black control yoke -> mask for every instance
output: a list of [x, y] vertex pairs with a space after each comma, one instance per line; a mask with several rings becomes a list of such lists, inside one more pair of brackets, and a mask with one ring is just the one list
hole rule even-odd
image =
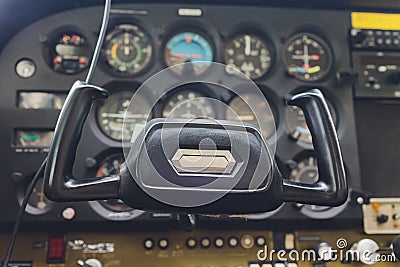
[[[229, 121], [162, 119], [154, 119], [148, 122], [133, 144], [119, 174], [109, 176], [80, 179], [75, 178], [72, 173], [77, 147], [80, 139], [83, 125], [94, 101], [108, 98], [109, 91], [77, 80], [73, 86], [62, 109], [56, 126], [45, 172], [45, 193], [51, 199], [57, 201], [84, 201], [120, 198], [128, 205], [134, 208], [153, 211], [219, 214], [247, 214], [274, 210], [285, 201], [328, 206], [339, 206], [347, 200], [347, 185], [343, 162], [336, 132], [330, 113], [322, 93], [317, 89], [295, 95], [287, 102], [302, 109], [311, 133], [318, 163], [319, 180], [311, 185], [294, 182], [283, 178], [266, 143], [257, 129], [250, 125]], [[214, 145], [201, 148], [200, 143], [206, 139]]]

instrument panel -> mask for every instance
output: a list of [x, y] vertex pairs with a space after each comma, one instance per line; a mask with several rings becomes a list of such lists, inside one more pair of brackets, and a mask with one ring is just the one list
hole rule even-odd
[[[109, 90], [111, 95], [107, 100], [98, 102], [87, 119], [73, 169], [78, 177], [92, 177], [117, 172], [123, 160], [122, 142], [125, 137], [124, 129], [139, 130], [152, 118], [204, 118], [238, 120], [258, 126], [270, 146], [276, 148], [276, 160], [286, 171], [286, 177], [293, 179], [315, 179], [317, 163], [312, 160], [313, 146], [307, 125], [300, 110], [284, 104], [289, 95], [313, 88], [320, 88], [328, 100], [337, 128], [352, 189], [359, 189], [360, 182], [351, 86], [336, 77], [340, 70], [350, 68], [350, 49], [346, 47], [349, 23], [349, 12], [324, 10], [324, 17], [316, 10], [301, 11], [287, 8], [248, 7], [248, 12], [243, 13], [240, 7], [160, 5], [116, 5], [113, 10], [99, 62], [92, 82]], [[62, 13], [43, 18], [14, 36], [3, 50], [0, 60], [0, 69], [10, 78], [7, 86], [0, 80], [0, 86], [11, 89], [0, 91], [0, 97], [10, 100], [0, 104], [10, 117], [3, 116], [4, 129], [1, 133], [0, 146], [6, 148], [7, 167], [2, 171], [10, 188], [14, 186], [21, 196], [38, 165], [45, 155], [57, 117], [71, 85], [77, 79], [84, 79], [95, 43], [100, 19], [101, 6], [70, 10], [76, 20], [66, 23]], [[27, 220], [33, 223], [43, 220], [49, 222], [105, 222], [116, 221], [137, 222], [158, 219], [175, 221], [175, 215], [150, 213], [129, 208], [118, 200], [108, 200], [85, 203], [53, 203], [43, 197], [42, 188], [38, 185], [30, 201], [32, 212]], [[361, 217], [357, 205], [349, 202], [338, 209], [334, 208], [299, 206], [295, 203], [287, 203], [275, 212], [248, 216], [249, 221], [293, 221], [307, 222], [311, 219], [327, 219], [335, 217], [347, 221]], [[233, 68], [249, 78], [259, 87], [268, 103], [261, 101], [253, 92], [241, 91], [241, 97], [222, 87], [202, 82], [212, 71], [211, 62], [226, 64], [225, 75], [234, 75]], [[154, 99], [155, 88], [148, 88], [137, 106], [128, 108], [131, 98], [145, 81], [161, 70], [167, 71], [171, 78], [177, 80], [190, 72], [199, 79], [195, 82], [175, 88], [158, 99]], [[15, 205], [2, 220], [9, 222], [13, 220]], [[254, 115], [263, 110], [264, 115], [259, 126]], [[233, 22], [227, 20], [226, 13], [238, 19]], [[15, 198], [11, 191], [0, 197]], [[236, 221], [234, 217], [221, 220]], [[144, 110], [151, 110], [151, 114], [144, 114]], [[14, 162], [28, 162], [31, 164], [18, 164]], [[332, 27], [332, 20], [338, 24]]]

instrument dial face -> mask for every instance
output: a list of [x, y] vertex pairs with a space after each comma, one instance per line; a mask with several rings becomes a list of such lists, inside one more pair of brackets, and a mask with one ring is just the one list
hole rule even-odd
[[[118, 174], [120, 171], [120, 166], [124, 161], [124, 159], [123, 155], [117, 155], [119, 156], [115, 156], [111, 157], [103, 163], [100, 166], [96, 174], [96, 177], [109, 176], [109, 175]], [[100, 201], [100, 204], [107, 209], [111, 211], [120, 212], [124, 212], [133, 210], [134, 209], [130, 207], [120, 200], [116, 200], [112, 199], [113, 200], [104, 200]]]
[[[308, 156], [296, 162], [290, 173], [289, 180], [310, 185], [313, 184], [319, 180], [319, 175], [318, 170], [317, 159], [313, 156]], [[333, 207], [313, 205], [304, 205], [301, 209], [301, 213], [311, 218], [322, 219], [332, 218], [337, 215], [345, 209], [348, 203], [346, 203], [338, 207]]]
[[[166, 64], [168, 67], [183, 63], [191, 62], [196, 64], [191, 64], [195, 75], [199, 75], [208, 69], [211, 64], [214, 56], [212, 47], [209, 41], [203, 36], [197, 33], [193, 32], [183, 32], [175, 35], [167, 41], [164, 52], [164, 56]], [[181, 69], [179, 66], [171, 69], [178, 74], [181, 74], [183, 71], [183, 65]]]
[[[300, 183], [309, 184], [309, 185], [313, 184], [319, 180], [319, 175], [318, 171], [317, 160], [314, 156], [310, 156], [298, 162], [294, 169], [291, 171], [289, 179], [296, 182]], [[312, 205], [306, 205], [305, 208], [316, 212], [320, 212], [329, 209], [329, 207]]]
[[[26, 208], [26, 212], [32, 215], [40, 215], [44, 214], [48, 212], [53, 208], [54, 204], [55, 203], [51, 201], [45, 196], [44, 191], [44, 179], [40, 177], [36, 184], [28, 201], [27, 207]], [[20, 200], [19, 198], [19, 203], [22, 204], [23, 198], [21, 198]]]
[[297, 78], [304, 81], [317, 81], [323, 78], [329, 71], [332, 64], [332, 56], [328, 45], [321, 39], [313, 34], [305, 33], [301, 33], [291, 37], [285, 46], [284, 58], [288, 73]]
[[[150, 110], [150, 104], [142, 96], [136, 96], [139, 98], [143, 98], [135, 107], [132, 107], [127, 111], [132, 95], [132, 92], [128, 91], [121, 91], [110, 95], [108, 99], [101, 103], [97, 110], [97, 120], [102, 131], [110, 138], [118, 141], [122, 140], [123, 133], [125, 132], [124, 136], [128, 136], [133, 132], [136, 127], [143, 127], [149, 119], [149, 114], [143, 114], [143, 110]], [[125, 116], [125, 126], [123, 125], [124, 121]]]
[[[121, 200], [110, 199], [110, 200], [93, 201], [89, 203], [94, 210], [100, 215], [107, 219], [111, 220], [120, 221], [130, 220], [142, 215], [144, 211], [134, 209], [127, 205]], [[120, 166], [124, 161], [124, 155], [117, 155], [111, 156], [101, 163], [96, 173], [96, 177], [106, 176], [116, 174], [120, 172]]]
[[[254, 94], [249, 93], [241, 95], [241, 97], [237, 96], [234, 98], [232, 100], [229, 104], [230, 109], [226, 109], [226, 120], [240, 121], [248, 123], [253, 125], [260, 129], [263, 136], [267, 139], [271, 137], [275, 132], [275, 123], [274, 116], [268, 103]], [[255, 113], [262, 116], [257, 119]], [[258, 120], [261, 120], [260, 126]], [[258, 110], [253, 110], [256, 108]]]
[[120, 24], [113, 29], [106, 37], [105, 54], [105, 58], [108, 65], [116, 72], [121, 74], [132, 75], [139, 73], [148, 66], [151, 60], [153, 52], [152, 40], [149, 35], [144, 32], [141, 28], [135, 25], [127, 24]]
[[319, 178], [317, 162], [316, 158], [312, 156], [309, 157], [304, 159], [298, 162], [297, 164], [292, 170], [290, 174], [290, 180], [301, 183], [308, 184], [313, 184], [318, 181]]
[[[259, 37], [255, 35], [251, 34], [243, 34], [236, 37], [229, 42], [226, 47], [224, 53], [225, 63], [229, 66], [240, 71], [251, 79], [257, 79], [262, 77], [270, 70], [271, 66], [271, 50], [267, 43]], [[230, 69], [228, 67], [227, 71]]]
[[178, 118], [186, 119], [203, 118], [215, 118], [216, 115], [214, 109], [213, 105], [208, 98], [195, 91], [185, 90], [177, 92], [171, 96], [167, 100], [163, 110], [163, 117]]
[[[305, 144], [307, 146], [312, 145], [312, 137], [305, 118], [303, 111], [299, 108], [295, 106], [287, 106], [286, 111], [286, 122], [288, 130], [289, 137], [301, 144]], [[330, 110], [334, 124], [338, 123], [337, 122], [337, 118], [335, 110], [333, 106], [328, 101], [328, 106]]]
[[89, 44], [87, 40], [83, 35], [76, 33], [67, 32], [59, 35], [51, 50], [51, 65], [54, 70], [61, 73], [70, 74], [74, 74], [79, 72], [85, 69], [89, 64], [91, 54], [91, 50]]

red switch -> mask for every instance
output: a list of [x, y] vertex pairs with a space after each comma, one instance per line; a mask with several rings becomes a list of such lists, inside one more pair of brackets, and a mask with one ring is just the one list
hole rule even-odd
[[48, 240], [47, 259], [47, 263], [50, 264], [61, 263], [65, 263], [65, 240], [64, 235], [51, 235]]

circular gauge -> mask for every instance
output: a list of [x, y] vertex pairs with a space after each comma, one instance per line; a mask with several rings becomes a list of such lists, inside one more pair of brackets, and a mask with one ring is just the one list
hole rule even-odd
[[[190, 65], [193, 66], [193, 70], [196, 75], [200, 74], [207, 70], [213, 60], [213, 50], [211, 45], [209, 41], [203, 36], [197, 33], [191, 32], [183, 32], [175, 35], [168, 40], [165, 47], [164, 54], [165, 62], [168, 67], [173, 66], [177, 64], [189, 62], [196, 63]], [[183, 65], [182, 68], [173, 68], [173, 71], [180, 75], [183, 71]]]
[[[287, 106], [286, 111], [286, 125], [287, 123], [289, 137], [291, 138], [300, 144], [312, 145], [312, 137], [305, 118], [303, 111], [299, 108], [295, 106]], [[334, 108], [330, 102], [327, 102], [330, 111], [332, 116], [333, 121], [336, 125], [337, 119], [336, 113]]]
[[[275, 121], [274, 116], [270, 107], [268, 103], [254, 94], [249, 93], [239, 96], [241, 97], [237, 96], [230, 101], [229, 106], [226, 110], [226, 120], [240, 121], [248, 123], [253, 125], [260, 129], [263, 136], [267, 139], [271, 137], [275, 132]], [[260, 118], [256, 118], [256, 114], [262, 115]], [[257, 119], [261, 120], [260, 123]]]
[[298, 162], [297, 164], [292, 170], [290, 174], [290, 178], [289, 179], [296, 182], [307, 184], [313, 184], [318, 181], [319, 177], [317, 162], [316, 158], [311, 156]]
[[[53, 202], [48, 199], [47, 198], [44, 193], [44, 180], [43, 178], [39, 178], [39, 179], [34, 187], [30, 198], [29, 198], [27, 206], [25, 210], [28, 213], [32, 215], [41, 215], [46, 213], [50, 211], [54, 205], [54, 202]], [[19, 201], [20, 206], [21, 205], [23, 201], [23, 196], [22, 196], [18, 199]]]
[[[308, 157], [304, 158], [297, 162], [294, 162], [293, 167], [290, 173], [289, 179], [296, 182], [300, 183], [309, 184], [309, 185], [313, 184], [319, 180], [319, 176], [318, 169], [317, 160], [313, 155]], [[301, 205], [301, 213], [309, 217], [319, 219], [324, 219], [331, 218], [337, 215], [345, 209], [347, 205], [347, 201], [346, 203], [338, 207], [332, 207], [312, 205]]]
[[188, 90], [186, 90], [177, 92], [168, 98], [165, 105], [162, 113], [164, 118], [180, 118], [184, 119], [207, 118], [215, 118], [216, 115], [212, 104], [209, 99], [197, 92]]
[[89, 59], [91, 55], [91, 50], [88, 42], [86, 38], [82, 35], [75, 33], [68, 32], [58, 35], [58, 36], [53, 44], [50, 55], [51, 57], [51, 66], [55, 71], [67, 74], [74, 74], [79, 72], [85, 69], [89, 64]]
[[[243, 34], [236, 37], [229, 42], [226, 46], [224, 54], [225, 62], [227, 65], [240, 71], [251, 79], [257, 79], [263, 76], [270, 70], [271, 64], [271, 50], [265, 41], [264, 41], [259, 37], [255, 35], [249, 34]], [[229, 71], [229, 68], [226, 69]]]
[[[143, 114], [143, 110], [150, 110], [150, 104], [141, 95], [137, 96], [138, 98], [142, 98], [135, 107], [132, 107], [127, 111], [132, 95], [132, 92], [128, 91], [121, 91], [110, 95], [108, 99], [104, 101], [98, 106], [97, 113], [97, 120], [102, 131], [110, 138], [118, 141], [122, 139], [123, 131], [127, 131], [124, 136], [129, 136], [135, 129], [137, 127], [143, 128], [147, 121], [152, 116], [148, 114]], [[125, 116], [125, 127], [123, 124]]]
[[[91, 206], [98, 214], [107, 219], [112, 220], [120, 221], [133, 219], [143, 214], [144, 211], [134, 209], [125, 204], [124, 202], [118, 199], [111, 199], [109, 200], [94, 201], [88, 202]], [[120, 166], [124, 161], [124, 155], [114, 155], [105, 160], [99, 167], [96, 174], [96, 177], [106, 176], [116, 174], [120, 172]]]
[[117, 73], [131, 75], [139, 73], [148, 66], [151, 60], [153, 50], [151, 38], [142, 29], [135, 25], [127, 24], [119, 24], [106, 36], [105, 55], [107, 64]]
[[321, 79], [329, 72], [332, 62], [332, 56], [328, 45], [320, 38], [310, 33], [300, 33], [290, 38], [285, 47], [284, 54], [284, 58], [288, 73], [297, 78], [304, 81], [316, 81]]

